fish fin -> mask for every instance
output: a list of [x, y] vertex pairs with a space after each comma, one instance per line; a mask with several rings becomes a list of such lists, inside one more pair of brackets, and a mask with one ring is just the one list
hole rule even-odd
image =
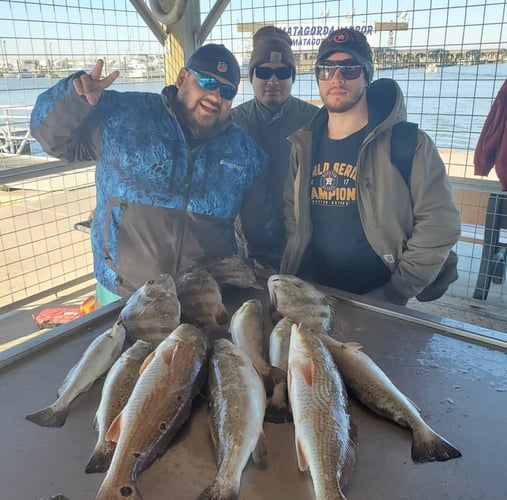
[[436, 461], [446, 461], [450, 459], [462, 457], [461, 452], [454, 447], [451, 443], [428, 427], [427, 432], [421, 433], [413, 433], [413, 440], [411, 453], [413, 461], [417, 463], [420, 463]]
[[153, 359], [155, 355], [155, 351], [152, 351], [145, 359], [142, 364], [139, 371], [139, 374], [142, 374], [147, 367], [151, 362]]
[[171, 364], [178, 349], [178, 344], [177, 343], [171, 345], [167, 348], [162, 351], [161, 355], [164, 363], [168, 365], [170, 365]]
[[66, 391], [67, 387], [70, 383], [73, 378], [74, 375], [77, 371], [77, 366], [79, 362], [78, 362], [73, 366], [71, 368], [65, 377], [57, 392], [57, 396], [59, 397]]
[[41, 426], [48, 427], [61, 427], [65, 423], [68, 411], [68, 407], [60, 407], [57, 410], [55, 404], [50, 406], [32, 414], [25, 416], [26, 419]]
[[356, 342], [345, 342], [347, 343], [342, 343], [341, 347], [345, 349], [351, 349], [355, 351], [358, 351], [363, 349], [363, 346], [360, 344]]
[[301, 372], [305, 381], [308, 386], [312, 386], [313, 385], [315, 366], [312, 359], [308, 358], [308, 361], [305, 362], [300, 365]]
[[116, 444], [110, 441], [109, 441], [96, 446], [92, 454], [89, 459], [85, 469], [85, 473], [99, 473], [106, 472], [109, 468], [112, 459]]
[[254, 448], [252, 452], [252, 460], [257, 464], [261, 462], [265, 458], [267, 454], [267, 447], [266, 438], [264, 433], [261, 429], [258, 439]]
[[121, 429], [122, 413], [120, 413], [113, 421], [110, 426], [105, 435], [106, 442], [107, 441], [112, 441], [116, 443], [120, 440], [119, 439], [121, 433]]
[[308, 463], [305, 455], [300, 442], [298, 438], [296, 436], [296, 451], [297, 455], [298, 467], [300, 471], [306, 471], [308, 468]]
[[359, 442], [358, 437], [358, 431], [357, 427], [351, 419], [349, 421], [349, 441], [347, 445], [345, 458], [343, 467], [341, 475], [339, 479], [339, 484], [341, 488], [345, 488], [349, 481], [355, 464], [358, 450], [358, 446]]

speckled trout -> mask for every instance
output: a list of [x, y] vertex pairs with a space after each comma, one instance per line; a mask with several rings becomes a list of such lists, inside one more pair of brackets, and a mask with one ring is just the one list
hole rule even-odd
[[263, 459], [267, 452], [266, 442], [263, 430], [263, 422], [266, 405], [266, 398], [263, 383], [249, 358], [245, 352], [227, 339], [217, 339], [213, 344], [213, 349], [209, 368], [208, 385], [210, 412], [208, 420], [215, 449], [218, 472], [214, 480], [201, 494], [197, 499], [204, 500], [230, 500], [238, 498], [242, 473], [250, 457], [257, 463]]
[[107, 374], [102, 390], [100, 403], [95, 416], [94, 427], [98, 432], [98, 438], [94, 449], [85, 469], [86, 473], [106, 472], [110, 464], [116, 444], [112, 441], [106, 441], [105, 435], [111, 424], [125, 406], [139, 377], [140, 367], [152, 348], [151, 343], [139, 340], [118, 358]]
[[261, 377], [265, 386], [266, 392], [270, 399], [266, 414], [266, 420], [279, 423], [291, 420], [287, 404], [288, 403], [278, 402], [273, 406], [271, 403], [271, 397], [275, 391], [279, 394], [281, 390], [286, 389], [286, 372], [270, 365], [266, 360], [264, 356], [264, 316], [261, 301], [257, 299], [251, 299], [244, 302], [232, 316], [229, 329], [233, 342], [243, 350], [251, 360], [255, 368]]
[[26, 419], [39, 425], [49, 427], [61, 427], [65, 422], [72, 401], [79, 395], [89, 390], [96, 380], [106, 372], [107, 372], [120, 355], [124, 344], [126, 335], [124, 327], [117, 322], [112, 327], [96, 337], [87, 348], [79, 360], [69, 371], [57, 393], [58, 398], [52, 405], [37, 412], [26, 416]]
[[174, 436], [190, 415], [193, 397], [198, 393], [205, 377], [205, 368], [208, 347], [206, 338], [200, 330], [192, 325], [181, 324], [146, 358], [141, 368], [141, 374], [126, 405], [118, 417], [114, 420], [106, 434], [106, 439], [117, 443], [111, 464], [97, 495], [97, 500], [114, 500], [119, 499], [138, 500], [142, 497], [136, 486], [137, 476], [166, 451]]
[[140, 340], [152, 343], [153, 349], [172, 332], [180, 324], [181, 307], [177, 296], [175, 282], [170, 274], [161, 274], [158, 278], [149, 280], [130, 296], [120, 313], [120, 317], [127, 330], [127, 334], [133, 342]]
[[299, 470], [310, 470], [316, 500], [329, 500], [346, 499], [342, 490], [347, 483], [353, 468], [357, 452], [357, 432], [347, 412], [347, 395], [338, 371], [331, 356], [320, 340], [321, 336], [299, 325], [293, 325], [290, 340], [288, 366], [288, 390], [295, 428], [295, 441]]
[[444, 461], [462, 456], [460, 452], [451, 444], [428, 426], [421, 416], [418, 407], [401, 392], [375, 362], [363, 352], [360, 344], [352, 342], [343, 343], [329, 337], [322, 337], [322, 341], [329, 350], [343, 378], [346, 387], [366, 406], [378, 414], [412, 431], [412, 458], [414, 462]]
[[319, 332], [323, 331], [327, 333], [330, 331], [334, 314], [333, 299], [327, 296], [309, 283], [293, 275], [275, 274], [269, 277], [267, 283], [270, 299], [271, 306], [273, 313], [273, 318], [277, 321], [283, 317], [288, 317], [296, 323], [303, 324], [307, 327]]
[[[288, 363], [288, 358], [291, 330], [294, 323], [291, 319], [284, 317], [276, 323], [270, 335], [269, 342], [269, 361], [272, 366], [280, 369], [287, 373]], [[285, 377], [285, 381], [277, 384], [273, 389], [273, 393], [270, 400], [270, 413], [284, 415], [286, 421], [292, 420], [290, 406], [288, 401], [287, 386], [287, 381]]]

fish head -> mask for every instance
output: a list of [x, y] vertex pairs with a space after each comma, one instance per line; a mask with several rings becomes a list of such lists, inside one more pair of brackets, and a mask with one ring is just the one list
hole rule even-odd
[[308, 283], [294, 275], [282, 274], [274, 274], [269, 277], [267, 283], [271, 304], [275, 306], [279, 303], [288, 301], [303, 296], [303, 294], [308, 293]]
[[139, 289], [142, 296], [146, 299], [155, 300], [167, 297], [168, 296], [172, 296], [176, 294], [176, 288], [174, 280], [172, 276], [167, 273], [163, 273], [165, 274], [160, 274], [158, 278], [146, 281], [144, 285]]
[[291, 328], [289, 348], [289, 359], [297, 359], [306, 361], [311, 358], [310, 352], [310, 348], [314, 343], [314, 335], [307, 329], [303, 325], [294, 323]]
[[129, 358], [141, 361], [150, 353], [153, 348], [153, 346], [151, 342], [140, 340], [136, 340], [136, 342], [124, 353], [124, 357], [129, 357]]

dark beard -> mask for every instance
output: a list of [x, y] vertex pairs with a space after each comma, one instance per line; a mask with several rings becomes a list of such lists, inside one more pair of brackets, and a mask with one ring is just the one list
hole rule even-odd
[[185, 104], [177, 99], [175, 99], [173, 103], [173, 109], [180, 125], [187, 136], [187, 131], [194, 139], [207, 139], [219, 133], [226, 127], [227, 121], [224, 122], [219, 120], [215, 121], [212, 125], [204, 126], [193, 119], [191, 114]]

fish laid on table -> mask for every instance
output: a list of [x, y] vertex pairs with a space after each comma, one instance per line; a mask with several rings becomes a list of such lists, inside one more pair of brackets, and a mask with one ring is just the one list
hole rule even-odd
[[227, 311], [222, 302], [222, 296], [220, 288], [217, 282], [205, 268], [201, 267], [197, 267], [188, 269], [179, 276], [176, 281], [177, 294], [181, 304], [182, 310], [182, 316], [185, 321], [201, 328], [207, 333], [224, 332], [225, 330], [223, 326], [228, 322], [229, 318]]
[[102, 374], [106, 373], [120, 355], [125, 341], [126, 333], [124, 328], [118, 321], [112, 327], [95, 338], [85, 351], [79, 361], [69, 371], [57, 393], [58, 399], [51, 405], [35, 413], [25, 416], [26, 419], [39, 425], [49, 427], [61, 427], [65, 422], [71, 402], [79, 395], [87, 391]]
[[262, 287], [256, 280], [256, 276], [254, 270], [250, 267], [238, 256], [230, 256], [222, 259], [206, 263], [205, 266], [212, 276], [220, 286], [226, 285], [244, 288], [249, 288], [262, 289]]
[[418, 409], [413, 402], [406, 397], [371, 358], [361, 351], [362, 346], [353, 342], [342, 343], [329, 337], [321, 339], [329, 350], [343, 378], [346, 387], [366, 406], [378, 414], [412, 431], [412, 458], [414, 462], [445, 461], [449, 459], [461, 457], [461, 453], [450, 443], [430, 428], [422, 418]]
[[277, 320], [283, 317], [288, 317], [296, 323], [305, 325], [307, 327], [319, 331], [330, 332], [334, 314], [334, 310], [332, 306], [332, 299], [328, 297], [311, 284], [293, 275], [275, 274], [269, 277], [267, 282], [271, 306]]
[[120, 313], [120, 317], [127, 330], [127, 334], [132, 341], [141, 340], [152, 343], [154, 348], [171, 333], [180, 323], [181, 307], [177, 296], [175, 283], [173, 277], [169, 274], [162, 274], [156, 279], [148, 280], [145, 284], [136, 290], [129, 298]]
[[[269, 344], [269, 362], [272, 366], [280, 369], [287, 373], [288, 365], [288, 357], [291, 329], [294, 323], [291, 319], [284, 317], [276, 323], [270, 335]], [[276, 414], [285, 415], [290, 415], [290, 406], [288, 401], [287, 386], [287, 379], [286, 381], [277, 384], [273, 389], [273, 393], [270, 400], [270, 411]], [[291, 420], [290, 416], [287, 420]]]
[[144, 360], [152, 348], [149, 342], [138, 340], [118, 358], [109, 371], [104, 382], [100, 403], [95, 416], [94, 426], [99, 434], [95, 447], [85, 469], [86, 473], [106, 472], [110, 464], [116, 444], [112, 441], [106, 441], [105, 435], [111, 424], [126, 404], [138, 379], [141, 366]]
[[266, 456], [267, 449], [263, 426], [263, 422], [266, 406], [266, 398], [263, 383], [246, 353], [227, 339], [219, 339], [214, 342], [209, 368], [208, 387], [210, 411], [208, 420], [216, 454], [218, 472], [214, 480], [199, 496], [199, 500], [222, 500], [238, 498], [242, 473], [251, 455], [256, 464]]
[[292, 325], [290, 341], [288, 365], [288, 392], [294, 420], [296, 449], [299, 469], [303, 472], [309, 468], [316, 498], [320, 500], [330, 500], [345, 499], [342, 489], [345, 487], [351, 474], [357, 453], [357, 431], [347, 411], [347, 395], [337, 368], [329, 352], [320, 340], [322, 336], [300, 325]]
[[[264, 315], [261, 301], [257, 299], [251, 299], [244, 302], [232, 316], [229, 329], [233, 342], [245, 352], [252, 362], [255, 368], [263, 380], [267, 394], [270, 396], [276, 391], [278, 395], [281, 392], [280, 387], [286, 388], [286, 382], [287, 376], [285, 371], [270, 365], [266, 360], [264, 356]], [[283, 422], [291, 420], [286, 399], [283, 401], [278, 401], [275, 406], [271, 404], [271, 399], [267, 410], [266, 419], [272, 422]]]
[[127, 498], [131, 500], [138, 500], [142, 498], [136, 487], [138, 475], [166, 451], [175, 435], [190, 415], [192, 402], [204, 381], [208, 348], [207, 339], [199, 329], [189, 324], [181, 324], [144, 360], [139, 378], [129, 399], [123, 410], [113, 422], [106, 434], [106, 439], [116, 441], [116, 448], [110, 466], [98, 493], [97, 500], [111, 500]]

